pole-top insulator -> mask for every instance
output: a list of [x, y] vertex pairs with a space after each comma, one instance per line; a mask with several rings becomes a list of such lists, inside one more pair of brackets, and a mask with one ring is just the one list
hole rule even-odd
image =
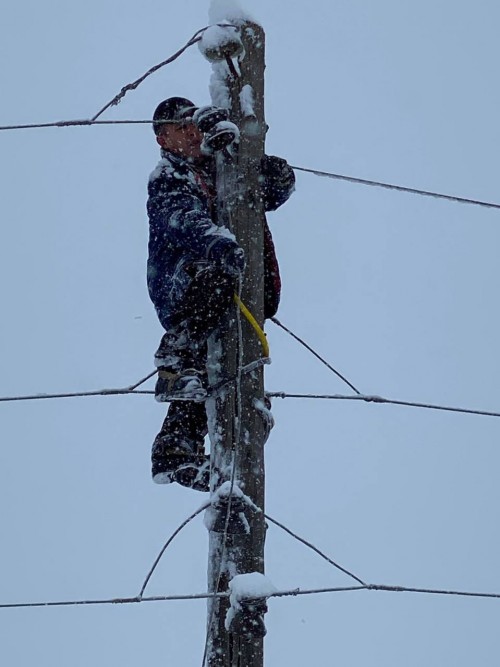
[[228, 58], [232, 59], [238, 57], [243, 51], [243, 45], [239, 35], [237, 29], [232, 26], [215, 25], [209, 27], [203, 34], [199, 43], [200, 50], [206, 59], [212, 62], [224, 61]]

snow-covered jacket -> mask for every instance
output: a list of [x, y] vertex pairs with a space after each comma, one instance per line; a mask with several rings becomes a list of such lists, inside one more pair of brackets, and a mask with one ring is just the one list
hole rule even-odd
[[[210, 161], [203, 168], [174, 153], [162, 151], [162, 158], [149, 178], [147, 207], [150, 229], [147, 281], [149, 293], [164, 327], [168, 328], [170, 317], [181, 303], [187, 288], [197, 270], [212, 264], [223, 264], [224, 258], [238, 247], [234, 236], [227, 228], [216, 225], [213, 219], [215, 196], [213, 170], [213, 165]], [[287, 200], [294, 188], [294, 173], [285, 160], [266, 155], [262, 164], [264, 206], [266, 210], [274, 210]], [[270, 317], [275, 314], [278, 306], [281, 286], [278, 266], [271, 234], [266, 222], [264, 230], [265, 316]]]

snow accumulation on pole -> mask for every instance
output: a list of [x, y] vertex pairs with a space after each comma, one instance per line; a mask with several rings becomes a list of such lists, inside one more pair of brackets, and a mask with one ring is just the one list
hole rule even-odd
[[250, 15], [247, 11], [242, 8], [238, 0], [211, 0], [209, 11], [209, 21], [210, 25], [226, 22], [233, 22], [236, 24], [240, 25], [244, 23], [251, 23], [258, 24], [254, 17]]
[[[210, 592], [229, 591], [231, 581], [242, 575], [262, 577], [264, 572], [264, 443], [266, 435], [266, 420], [260, 406], [265, 404], [263, 370], [261, 365], [251, 373], [241, 373], [242, 367], [262, 357], [262, 348], [258, 338], [235, 304], [216, 333], [210, 337], [207, 369], [210, 385], [219, 385], [229, 378], [235, 378], [207, 400], [211, 448], [211, 505], [205, 520], [209, 533], [208, 586]], [[212, 63], [210, 90], [213, 105], [228, 109], [230, 121], [238, 126], [240, 133], [238, 140], [216, 154], [217, 172], [217, 222], [230, 230], [245, 253], [246, 267], [236, 291], [261, 328], [264, 321], [264, 276], [263, 257], [265, 216], [259, 181], [266, 130], [264, 114], [264, 31], [234, 0], [212, 0], [209, 17], [211, 25], [204, 33], [199, 45], [201, 53]], [[207, 667], [263, 667], [264, 612], [267, 608], [265, 597], [260, 600], [234, 603], [241, 613], [227, 616], [231, 606], [228, 597], [208, 600], [206, 663]]]

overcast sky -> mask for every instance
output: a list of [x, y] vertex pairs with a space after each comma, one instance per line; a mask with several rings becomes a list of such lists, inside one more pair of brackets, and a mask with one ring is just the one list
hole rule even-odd
[[[285, 157], [294, 165], [499, 202], [499, 10], [497, 2], [326, 0], [299, 2], [245, 0], [245, 6], [263, 25], [267, 34], [266, 79], [267, 152]], [[269, 219], [281, 264], [284, 287], [279, 318], [325, 356], [365, 394], [500, 411], [498, 283], [499, 212], [336, 181], [298, 172], [295, 196]], [[146, 124], [1, 131], [0, 270], [1, 299], [0, 396], [91, 390], [129, 385], [149, 373], [161, 330], [146, 291], [145, 272], [147, 245], [146, 182], [160, 155], [151, 130]], [[266, 447], [267, 511], [369, 583], [500, 593], [499, 503], [500, 419], [349, 401], [275, 400], [273, 410], [277, 424]], [[200, 505], [205, 496], [179, 487], [154, 485], [150, 479], [150, 446], [166, 411], [149, 395], [2, 403], [0, 458], [0, 603], [136, 596], [156, 555], [171, 532]], [[0, 29], [0, 125], [91, 117], [127, 83], [180, 48], [207, 21], [209, 0], [72, 2], [20, 0], [4, 4]], [[498, 665], [498, 600], [363, 591], [269, 600], [266, 666], [341, 665], [345, 667], [459, 667]], [[8, 667], [131, 667], [139, 664], [202, 665], [206, 609], [204, 600], [70, 608], [0, 609], [0, 656]], [[178, 94], [208, 104], [210, 67], [195, 47], [152, 76], [103, 117], [107, 119], [147, 119], [161, 99]], [[273, 363], [265, 373], [269, 391], [348, 394], [351, 390], [270, 322], [267, 326]], [[268, 529], [265, 571], [278, 589], [344, 586], [352, 581], [275, 527]], [[169, 548], [147, 590], [152, 596], [206, 591], [207, 532], [198, 516]]]

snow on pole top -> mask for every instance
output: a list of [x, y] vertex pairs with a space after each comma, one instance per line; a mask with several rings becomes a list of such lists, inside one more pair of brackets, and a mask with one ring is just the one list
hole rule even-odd
[[222, 22], [226, 20], [237, 24], [249, 21], [254, 23], [258, 23], [249, 13], [242, 9], [242, 8], [237, 0], [211, 0], [209, 11], [209, 22], [213, 24]]
[[243, 46], [237, 28], [225, 22], [223, 24], [213, 25], [207, 28], [204, 32], [198, 44], [200, 50], [204, 57], [211, 62], [215, 62], [222, 61], [228, 58], [235, 58], [243, 52]]

